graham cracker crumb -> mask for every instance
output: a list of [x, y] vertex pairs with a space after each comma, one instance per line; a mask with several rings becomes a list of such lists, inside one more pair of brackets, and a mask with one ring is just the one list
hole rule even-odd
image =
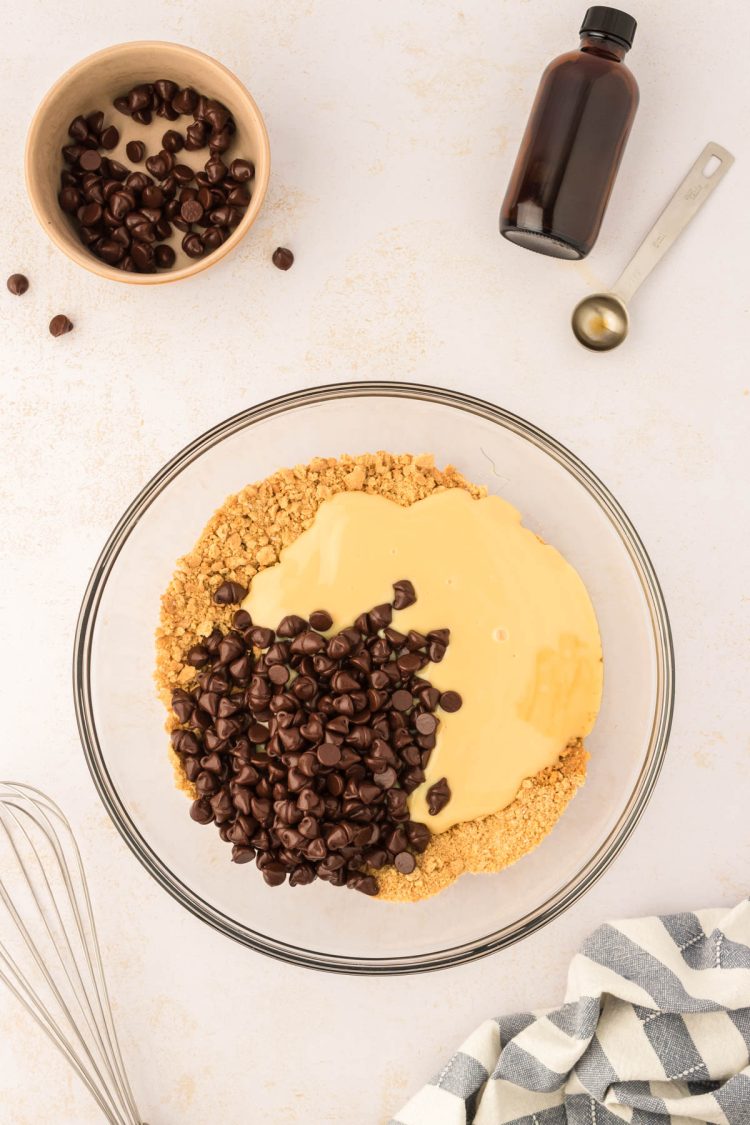
[[[386, 497], [406, 507], [439, 490], [462, 487], [477, 499], [487, 491], [469, 482], [451, 465], [439, 471], [432, 456], [381, 453], [315, 459], [308, 464], [285, 468], [229, 497], [210, 519], [192, 551], [178, 561], [173, 577], [162, 598], [160, 621], [156, 636], [156, 686], [169, 714], [167, 730], [180, 726], [169, 708], [175, 687], [187, 688], [197, 672], [184, 662], [188, 650], [216, 626], [228, 630], [237, 607], [215, 605], [212, 594], [224, 581], [235, 581], [249, 589], [254, 575], [277, 562], [280, 552], [310, 527], [321, 504], [339, 492], [360, 490]], [[581, 743], [573, 745], [556, 765], [523, 782], [516, 799], [500, 812], [458, 825], [434, 837], [418, 859], [415, 871], [405, 876], [392, 867], [377, 872], [380, 899], [398, 902], [416, 901], [438, 893], [462, 874], [500, 871], [534, 848], [547, 835], [585, 779], [587, 755]], [[197, 795], [170, 746], [176, 784], [192, 798]]]
[[461, 874], [497, 872], [510, 865], [535, 848], [551, 830], [585, 780], [588, 755], [581, 743], [576, 743], [568, 749], [557, 764], [540, 772], [533, 778], [524, 780], [515, 800], [503, 810], [475, 820], [461, 823], [432, 838], [424, 853], [417, 856], [417, 867], [410, 877], [404, 877], [391, 866], [377, 872], [380, 899], [396, 902], [413, 902], [432, 896], [443, 890]]

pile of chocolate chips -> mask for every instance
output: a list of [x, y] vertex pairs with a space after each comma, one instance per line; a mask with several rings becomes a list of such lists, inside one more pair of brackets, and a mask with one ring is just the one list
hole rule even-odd
[[[200, 795], [190, 810], [198, 823], [215, 822], [223, 839], [232, 842], [234, 862], [255, 861], [268, 885], [304, 885], [318, 878], [374, 896], [379, 888], [372, 871], [391, 863], [406, 875], [415, 869], [414, 853], [424, 851], [432, 834], [426, 824], [410, 821], [407, 798], [424, 780], [439, 723], [435, 710], [457, 711], [463, 701], [455, 691], [441, 693], [419, 674], [430, 663], [442, 660], [449, 642], [448, 629], [404, 634], [391, 627], [392, 613], [417, 601], [411, 581], [395, 583], [393, 600], [358, 616], [353, 625], [326, 638], [333, 621], [325, 610], [315, 611], [307, 621], [297, 616], [284, 617], [276, 630], [254, 625], [247, 611], [237, 610], [231, 631], [216, 630], [188, 653], [187, 662], [199, 671], [193, 691], [175, 690], [171, 704], [183, 728], [173, 731], [172, 742], [188, 778]], [[429, 813], [438, 813], [451, 797], [444, 777], [427, 791]], [[238, 603], [247, 593], [238, 583], [223, 583], [214, 596], [219, 605]]]
[[[72, 142], [61, 149], [67, 167], [61, 174], [60, 207], [77, 221], [81, 241], [101, 260], [125, 271], [148, 273], [175, 265], [174, 247], [165, 244], [175, 228], [183, 232], [182, 249], [190, 258], [199, 258], [221, 245], [240, 221], [251, 197], [249, 184], [256, 172], [251, 161], [237, 158], [227, 166], [220, 156], [229, 146], [237, 126], [226, 106], [168, 80], [136, 85], [128, 94], [114, 99], [114, 107], [143, 125], [150, 124], [155, 114], [170, 122], [188, 114], [193, 120], [183, 133], [171, 128], [163, 134], [161, 151], [145, 159], [146, 172], [129, 168], [99, 151], [115, 149], [121, 137], [115, 125], [107, 125], [101, 109], [74, 119], [68, 129]], [[176, 158], [180, 150], [195, 151], [208, 147], [210, 156], [199, 172]], [[143, 160], [146, 151], [144, 143], [135, 139], [126, 146], [128, 158], [136, 164]]]

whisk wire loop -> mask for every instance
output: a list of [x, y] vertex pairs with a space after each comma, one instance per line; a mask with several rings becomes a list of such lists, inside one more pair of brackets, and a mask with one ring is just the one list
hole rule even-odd
[[80, 852], [68, 822], [57, 805], [37, 789], [16, 783], [0, 783], [0, 908], [0, 973], [0, 977], [72, 1066], [112, 1125], [142, 1125], [126, 1073], [114, 1024], [86, 876]]

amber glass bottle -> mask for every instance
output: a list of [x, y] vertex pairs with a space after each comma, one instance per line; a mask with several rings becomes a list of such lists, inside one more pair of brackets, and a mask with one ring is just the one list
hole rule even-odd
[[501, 211], [500, 231], [509, 240], [537, 252], [565, 259], [583, 259], [595, 243], [640, 98], [636, 81], [622, 60], [631, 46], [637, 22], [623, 11], [601, 6], [588, 9], [580, 31], [580, 49], [555, 58], [544, 71]]

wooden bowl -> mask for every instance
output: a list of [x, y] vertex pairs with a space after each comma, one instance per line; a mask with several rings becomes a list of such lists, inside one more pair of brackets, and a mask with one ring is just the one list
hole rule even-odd
[[[33, 210], [52, 241], [73, 261], [103, 278], [139, 285], [152, 285], [184, 279], [201, 272], [235, 248], [245, 236], [259, 213], [267, 188], [270, 170], [270, 146], [264, 122], [256, 102], [241, 82], [223, 64], [192, 48], [167, 42], [141, 41], [113, 46], [90, 55], [65, 73], [48, 92], [37, 109], [28, 133], [25, 156], [26, 183]], [[169, 128], [183, 132], [193, 117], [184, 115], [172, 123], [157, 115], [150, 126], [139, 125], [113, 107], [113, 98], [128, 92], [135, 84], [166, 78], [225, 104], [232, 114], [237, 128], [230, 147], [221, 157], [228, 163], [237, 156], [251, 160], [255, 166], [255, 177], [251, 182], [251, 200], [240, 222], [223, 244], [201, 259], [188, 259], [180, 249], [181, 233], [176, 230], [171, 241], [178, 253], [174, 268], [150, 274], [123, 271], [98, 259], [81, 243], [73, 220], [59, 207], [60, 174], [65, 166], [61, 153], [62, 146], [72, 142], [66, 130], [74, 117], [101, 108], [108, 124], [115, 124], [120, 132], [120, 144], [107, 154], [136, 170], [146, 171], [144, 163], [132, 164], [123, 151], [128, 140], [138, 138], [146, 143], [147, 156], [160, 151], [162, 134]], [[200, 169], [210, 155], [208, 149], [178, 154], [177, 160]]]

